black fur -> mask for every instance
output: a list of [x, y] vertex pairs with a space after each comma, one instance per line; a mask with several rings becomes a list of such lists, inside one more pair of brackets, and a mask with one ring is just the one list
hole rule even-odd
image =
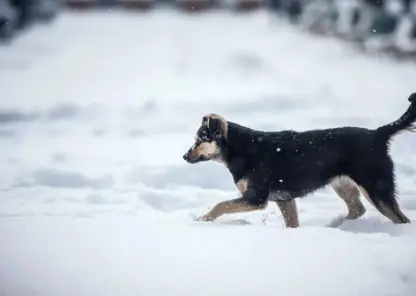
[[[216, 141], [220, 151], [220, 158], [228, 168], [236, 183], [243, 178], [248, 180], [248, 187], [243, 196], [246, 201], [257, 206], [262, 206], [272, 197], [271, 192], [281, 200], [286, 200], [303, 197], [329, 184], [333, 178], [346, 175], [367, 191], [370, 199], [378, 210], [383, 212], [383, 206], [391, 210], [396, 217], [397, 223], [406, 223], [411, 221], [399, 210], [395, 195], [396, 191], [393, 162], [388, 153], [388, 143], [393, 135], [412, 126], [416, 118], [416, 94], [412, 94], [409, 98], [411, 104], [407, 111], [397, 120], [392, 123], [380, 127], [376, 129], [369, 129], [357, 127], [342, 127], [299, 132], [291, 130], [275, 132], [260, 131], [245, 127], [233, 122], [227, 121], [228, 130], [226, 135], [215, 138], [220, 132], [202, 126], [197, 133], [211, 134], [208, 141]], [[212, 127], [219, 126], [212, 121]]]
[[397, 120], [389, 124], [380, 127], [376, 130], [377, 134], [382, 141], [389, 141], [390, 138], [397, 133], [410, 127], [412, 127], [416, 117], [416, 93], [412, 93], [408, 99], [411, 104], [407, 111]]

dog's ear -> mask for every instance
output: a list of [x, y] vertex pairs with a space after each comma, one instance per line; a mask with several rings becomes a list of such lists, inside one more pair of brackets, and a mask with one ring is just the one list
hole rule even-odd
[[204, 126], [208, 127], [209, 129], [210, 121], [210, 116], [208, 115], [206, 115], [202, 117], [202, 120], [201, 125]]
[[211, 114], [203, 116], [202, 121], [202, 125], [204, 125], [210, 130], [211, 134], [213, 134], [215, 138], [226, 137], [228, 130], [228, 125], [226, 120], [220, 116], [215, 114]]

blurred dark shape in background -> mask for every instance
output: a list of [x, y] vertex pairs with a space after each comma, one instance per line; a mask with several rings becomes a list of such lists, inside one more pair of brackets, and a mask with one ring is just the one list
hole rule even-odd
[[399, 59], [416, 60], [416, 0], [0, 0], [0, 43], [9, 44], [19, 32], [39, 23], [51, 23], [64, 9], [81, 10], [120, 8], [144, 12], [161, 7], [169, 6], [173, 9], [181, 10], [187, 13], [199, 13], [215, 9], [228, 9], [237, 12], [247, 12], [259, 9], [268, 10], [273, 17], [286, 21], [301, 30], [317, 36], [329, 36], [346, 41], [367, 53], [387, 53], [392, 57]]
[[65, 0], [0, 0], [0, 40], [4, 43], [10, 42], [13, 37], [20, 31], [29, 27], [37, 21], [44, 22], [52, 21], [57, 15], [59, 11], [63, 6]]
[[368, 53], [387, 53], [396, 58], [416, 60], [416, 0], [272, 0], [270, 6], [280, 18], [286, 19], [303, 30], [316, 35], [332, 36], [348, 42]]

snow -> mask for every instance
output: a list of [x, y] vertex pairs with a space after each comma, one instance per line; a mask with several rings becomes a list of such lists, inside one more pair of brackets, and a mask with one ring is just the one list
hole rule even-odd
[[[393, 225], [363, 199], [368, 211], [360, 220], [344, 222], [339, 228], [327, 227], [335, 217], [347, 213], [344, 205], [328, 187], [298, 202], [301, 228], [285, 229], [276, 205], [271, 203], [264, 211], [224, 216], [212, 223], [192, 221], [218, 202], [238, 196], [230, 175], [220, 163], [188, 165], [181, 157], [193, 143], [193, 137], [204, 114], [215, 112], [244, 125], [268, 130], [322, 128], [348, 124], [373, 127], [397, 119], [408, 106], [407, 97], [414, 90], [416, 69], [412, 63], [400, 63], [378, 55], [367, 56], [337, 40], [307, 36], [264, 12], [239, 15], [219, 11], [195, 15], [160, 9], [146, 14], [119, 12], [65, 13], [52, 25], [29, 31], [9, 47], [0, 48], [0, 174], [0, 296], [152, 295], [339, 295], [413, 295], [416, 288], [416, 229], [414, 225]], [[400, 206], [413, 221], [416, 217], [415, 180], [416, 174], [415, 135], [404, 133], [395, 138], [391, 150], [395, 162]]]

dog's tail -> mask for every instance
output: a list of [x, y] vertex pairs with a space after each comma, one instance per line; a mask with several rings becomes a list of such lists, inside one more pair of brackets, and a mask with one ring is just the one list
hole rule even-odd
[[376, 129], [376, 133], [380, 135], [383, 139], [387, 139], [387, 140], [399, 132], [406, 130], [413, 131], [411, 132], [416, 132], [416, 127], [415, 123], [416, 119], [416, 93], [412, 93], [408, 99], [411, 104], [406, 111], [400, 118], [393, 122], [382, 126]]

